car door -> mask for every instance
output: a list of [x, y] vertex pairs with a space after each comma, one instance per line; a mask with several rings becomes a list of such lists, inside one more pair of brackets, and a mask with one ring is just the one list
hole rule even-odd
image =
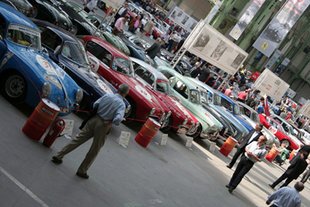
[[7, 47], [4, 41], [5, 35], [6, 35], [5, 33], [7, 26], [7, 24], [3, 16], [0, 13], [0, 58], [1, 64], [0, 66], [2, 66], [3, 62], [3, 58], [4, 56], [7, 51]]

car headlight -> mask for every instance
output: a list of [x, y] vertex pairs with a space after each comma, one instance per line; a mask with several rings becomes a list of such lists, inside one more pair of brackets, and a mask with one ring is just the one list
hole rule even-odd
[[172, 112], [170, 110], [167, 114], [166, 119], [167, 119], [171, 116]]
[[[188, 121], [188, 118], [186, 118], [183, 123], [182, 125], [186, 125]], [[192, 123], [192, 125], [193, 125], [193, 124]]]
[[76, 102], [79, 103], [82, 101], [83, 97], [83, 90], [82, 89], [78, 89], [76, 93]]
[[155, 113], [155, 108], [152, 108], [149, 115], [151, 116], [152, 115]]
[[166, 117], [166, 113], [164, 112], [161, 117], [160, 120], [160, 122], [163, 122], [164, 121]]
[[51, 93], [51, 84], [47, 82], [45, 82], [42, 87], [42, 95], [44, 98], [48, 97]]

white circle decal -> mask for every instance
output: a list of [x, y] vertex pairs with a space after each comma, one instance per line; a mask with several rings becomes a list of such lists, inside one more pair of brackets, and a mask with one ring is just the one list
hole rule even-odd
[[45, 69], [47, 74], [50, 75], [56, 75], [56, 72], [54, 67], [43, 57], [39, 55], [37, 55], [36, 58], [37, 62], [39, 63], [41, 67]]

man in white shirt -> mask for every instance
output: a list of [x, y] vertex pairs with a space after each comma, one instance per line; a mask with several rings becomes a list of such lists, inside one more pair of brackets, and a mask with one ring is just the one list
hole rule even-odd
[[85, 4], [84, 11], [86, 11], [88, 13], [92, 11], [93, 12], [97, 5], [98, 1], [99, 0], [90, 0]]
[[265, 144], [267, 140], [267, 138], [263, 135], [261, 135], [258, 140], [259, 141], [254, 141], [247, 145], [245, 149], [245, 153], [243, 154], [239, 163], [229, 183], [229, 184], [225, 186], [227, 187], [229, 192], [232, 193], [233, 191], [239, 184], [243, 178], [250, 170], [257, 161], [261, 161], [262, 158], [266, 155], [267, 151], [265, 148]]
[[228, 168], [232, 168], [235, 163], [239, 157], [239, 156], [245, 152], [245, 147], [249, 144], [254, 141], [257, 141], [258, 139], [262, 134], [261, 130], [263, 129], [263, 125], [258, 123], [257, 123], [255, 127], [255, 130], [252, 131], [244, 137], [241, 141], [237, 151], [234, 155], [231, 161], [227, 166]]

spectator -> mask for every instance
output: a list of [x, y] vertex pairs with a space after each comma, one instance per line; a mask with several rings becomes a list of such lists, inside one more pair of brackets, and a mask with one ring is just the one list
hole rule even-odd
[[270, 207], [300, 207], [301, 205], [301, 198], [300, 193], [304, 188], [304, 187], [303, 183], [299, 182], [297, 182], [294, 186], [294, 188], [290, 187], [284, 187], [276, 191], [269, 196], [266, 202], [267, 205], [270, 205]]
[[86, 3], [85, 4], [84, 11], [88, 13], [91, 12], [93, 12], [97, 5], [98, 0], [90, 0]]
[[122, 33], [123, 33], [125, 25], [129, 18], [130, 17], [126, 16], [124, 17], [120, 17], [116, 22], [113, 29], [113, 33], [114, 35], [118, 35]]
[[264, 100], [266, 100], [262, 97], [260, 100], [259, 105], [257, 107], [257, 113], [260, 114], [264, 113]]
[[253, 141], [257, 141], [262, 134], [263, 125], [257, 123], [255, 127], [255, 130], [252, 131], [244, 137], [242, 139], [239, 146], [238, 147], [237, 151], [234, 155], [231, 161], [227, 166], [228, 168], [232, 168], [235, 163], [239, 157], [240, 155], [244, 154], [246, 146], [253, 142]]
[[233, 90], [233, 86], [231, 86], [225, 90], [224, 94], [229, 97], [233, 96], [232, 95]]
[[198, 78], [201, 82], [206, 83], [208, 80], [210, 75], [210, 71], [208, 67], [205, 65], [204, 64], [201, 68]]
[[145, 24], [144, 29], [144, 33], [146, 36], [150, 36], [152, 33], [154, 25], [153, 21], [155, 20], [151, 19]]
[[149, 47], [146, 51], [147, 55], [152, 59], [154, 59], [160, 51], [162, 46], [163, 42], [161, 38], [157, 38], [156, 40], [151, 47]]
[[238, 96], [237, 100], [241, 102], [245, 103], [246, 100], [250, 91], [250, 89], [246, 89], [245, 91], [240, 91], [238, 94]]
[[107, 134], [111, 131], [112, 124], [119, 125], [123, 121], [126, 107], [123, 99], [125, 98], [129, 91], [129, 86], [125, 84], [119, 85], [118, 94], [110, 94], [106, 93], [103, 97], [99, 98], [94, 104], [94, 108], [96, 108], [96, 115], [91, 118], [82, 129], [80, 133], [68, 144], [60, 151], [56, 155], [52, 157], [52, 162], [56, 164], [61, 164], [64, 156], [72, 151], [92, 138], [93, 138], [92, 144], [88, 152], [76, 173], [76, 175], [82, 178], [87, 179], [89, 178], [87, 172], [89, 168], [94, 161], [105, 141]]
[[306, 183], [310, 176], [310, 170], [309, 161], [307, 158], [308, 167], [306, 171], [303, 175], [301, 181], [302, 183]]
[[287, 186], [291, 181], [298, 178], [300, 174], [302, 174], [305, 170], [306, 169], [308, 164], [306, 161], [307, 157], [308, 157], [308, 153], [304, 151], [302, 151], [298, 157], [292, 160], [291, 164], [287, 169], [273, 184], [269, 184], [269, 185], [271, 188], [275, 188], [280, 182], [286, 179], [286, 180], [282, 186], [281, 187]]
[[129, 23], [129, 27], [128, 30], [133, 33], [135, 33], [138, 27], [139, 29], [140, 25], [140, 15], [137, 15], [137, 16], [131, 19]]
[[118, 11], [115, 16], [115, 20], [113, 24], [114, 26], [116, 22], [120, 17], [125, 17], [127, 14], [129, 10], [128, 5], [128, 4], [129, 3], [125, 2], [123, 7], [121, 7]]
[[249, 172], [256, 162], [261, 161], [261, 159], [265, 156], [267, 152], [265, 148], [265, 144], [267, 140], [267, 138], [263, 135], [261, 135], [258, 140], [259, 141], [254, 141], [250, 144], [246, 146], [245, 151], [245, 152], [242, 156], [240, 161], [228, 185], [225, 186], [228, 188], [229, 193], [232, 193], [235, 188], [237, 187], [242, 180], [245, 175]]

